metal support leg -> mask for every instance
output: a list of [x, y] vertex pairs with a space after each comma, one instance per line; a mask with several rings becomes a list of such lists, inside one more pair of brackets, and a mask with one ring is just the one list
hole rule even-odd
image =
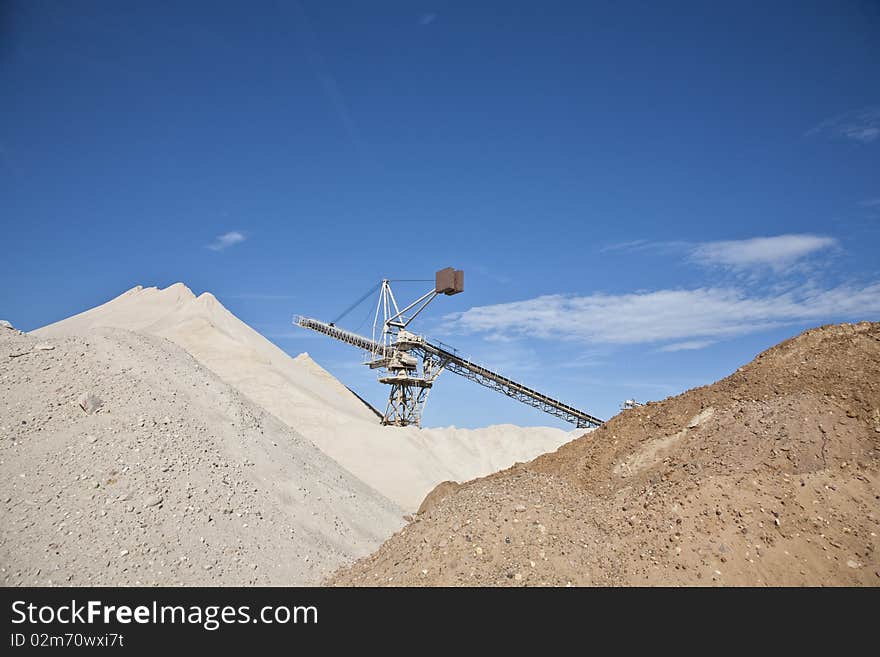
[[382, 425], [402, 426], [415, 425], [420, 427], [422, 410], [427, 397], [428, 388], [395, 383], [391, 385], [391, 390]]

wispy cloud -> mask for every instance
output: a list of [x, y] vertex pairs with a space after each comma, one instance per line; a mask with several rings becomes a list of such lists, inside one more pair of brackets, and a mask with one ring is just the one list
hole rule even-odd
[[432, 24], [437, 18], [437, 13], [425, 13], [419, 16], [419, 24], [422, 26], [426, 26]]
[[880, 207], [880, 198], [875, 198], [871, 199], [866, 199], [858, 203], [862, 207], [871, 208]]
[[686, 341], [673, 343], [663, 346], [659, 351], [668, 352], [673, 352], [689, 350], [697, 350], [705, 348], [715, 343], [715, 340], [690, 340]]
[[295, 29], [297, 40], [306, 59], [334, 116], [354, 149], [365, 163], [368, 162], [368, 153], [345, 96], [336, 78], [333, 74], [319, 46], [319, 42], [311, 21], [304, 7], [300, 2], [295, 1], [289, 5], [295, 15]]
[[645, 239], [620, 242], [607, 245], [599, 249], [599, 253], [618, 252], [616, 251], [631, 252], [652, 251], [672, 253], [686, 250], [693, 247], [693, 243], [679, 240], [653, 241]]
[[691, 252], [692, 259], [700, 264], [724, 267], [739, 271], [750, 269], [767, 267], [779, 273], [790, 269], [806, 256], [838, 246], [836, 238], [807, 234], [789, 234], [772, 237], [760, 237], [742, 240], [720, 241], [702, 243], [695, 246]]
[[858, 110], [848, 112], [826, 120], [807, 131], [806, 136], [825, 134], [839, 138], [847, 139], [867, 144], [880, 138], [880, 107], [869, 107]]
[[562, 295], [547, 295], [523, 301], [478, 307], [445, 317], [447, 330], [464, 332], [553, 339], [577, 340], [597, 344], [646, 344], [677, 343], [665, 345], [672, 350], [707, 346], [708, 342], [798, 323], [850, 319], [857, 320], [877, 318], [880, 314], [880, 282], [864, 286], [842, 285], [827, 290], [805, 285], [783, 292], [754, 295], [738, 288], [712, 287], [683, 290], [670, 289], [617, 295], [597, 294], [584, 296]]
[[627, 241], [610, 244], [605, 246], [600, 249], [600, 253], [619, 251], [630, 251], [639, 250], [651, 244], [650, 240], [642, 239]]
[[224, 234], [217, 236], [213, 242], [207, 245], [207, 248], [214, 251], [222, 251], [230, 247], [245, 241], [247, 237], [243, 232], [237, 231], [231, 231]]
[[600, 253], [619, 252], [629, 253], [652, 252], [668, 255], [678, 255], [702, 266], [721, 267], [741, 272], [748, 270], [755, 273], [762, 269], [768, 269], [778, 273], [785, 273], [799, 265], [808, 256], [820, 251], [838, 247], [838, 241], [831, 237], [809, 234], [787, 234], [770, 237], [759, 237], [740, 240], [729, 240], [702, 242], [690, 242], [677, 240], [653, 241], [642, 239], [611, 244], [600, 249]]
[[564, 362], [556, 363], [554, 369], [590, 369], [607, 363], [604, 352], [597, 349], [590, 350], [582, 351], [572, 357], [568, 357]]

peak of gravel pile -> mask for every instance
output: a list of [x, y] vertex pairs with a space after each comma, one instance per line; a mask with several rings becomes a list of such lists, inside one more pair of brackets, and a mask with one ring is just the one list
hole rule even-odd
[[[304, 353], [292, 358], [229, 311], [209, 292], [196, 296], [185, 284], [179, 282], [164, 289], [138, 286], [101, 305], [33, 332], [42, 338], [72, 335], [88, 336], [95, 328], [114, 327], [164, 337], [176, 343], [227, 383], [305, 437], [350, 472], [408, 511], [414, 511], [427, 493], [440, 482], [450, 479], [460, 481], [482, 476], [556, 448], [575, 437], [572, 433], [549, 427], [494, 426], [474, 430], [449, 428], [381, 427], [377, 420], [377, 412]], [[355, 361], [358, 353], [340, 345]]]
[[123, 330], [94, 328], [86, 335], [40, 337], [0, 329], [0, 507], [3, 519], [0, 537], [0, 582], [4, 585], [313, 585], [342, 564], [369, 552], [401, 525], [402, 510], [350, 474], [295, 431], [252, 402], [168, 340]]
[[867, 322], [819, 327], [769, 349], [725, 379], [666, 400], [622, 412], [599, 429], [533, 461], [481, 479], [435, 491], [414, 521], [385, 543], [377, 553], [336, 574], [331, 582], [343, 585], [651, 585], [880, 585], [878, 538], [880, 531], [880, 324]]
[[102, 327], [119, 328], [167, 338], [181, 347], [224, 380], [271, 412], [280, 415], [279, 409], [292, 409], [301, 416], [318, 418], [330, 411], [335, 414], [372, 421], [376, 417], [358, 398], [306, 355], [294, 359], [234, 315], [208, 291], [197, 296], [182, 282], [163, 288], [137, 286], [101, 305], [34, 331], [37, 336], [87, 335], [91, 330]]

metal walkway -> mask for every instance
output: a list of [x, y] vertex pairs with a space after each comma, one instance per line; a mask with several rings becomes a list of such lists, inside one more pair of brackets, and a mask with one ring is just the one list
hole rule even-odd
[[[582, 428], [597, 427], [604, 422], [589, 414], [541, 393], [470, 361], [460, 356], [448, 347], [433, 344], [419, 337], [417, 342], [411, 344], [406, 351], [434, 361], [439, 366], [475, 382]], [[329, 336], [374, 354], [390, 357], [397, 348], [382, 345], [369, 338], [337, 327], [319, 320], [300, 316], [295, 318], [295, 324]]]
[[373, 353], [382, 353], [386, 349], [371, 339], [356, 333], [341, 329], [333, 325], [311, 318], [301, 316], [297, 316], [294, 321], [298, 325], [329, 336], [357, 347]]

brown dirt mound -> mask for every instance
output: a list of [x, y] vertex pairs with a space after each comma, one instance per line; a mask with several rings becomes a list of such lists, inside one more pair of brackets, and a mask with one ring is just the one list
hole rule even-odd
[[435, 507], [446, 497], [458, 490], [461, 486], [458, 482], [450, 481], [443, 481], [430, 491], [421, 504], [418, 509], [417, 514], [423, 514], [429, 511]]
[[598, 430], [526, 464], [467, 483], [448, 494], [433, 494], [423, 513], [383, 545], [377, 553], [336, 574], [330, 583], [342, 585], [601, 585], [658, 584], [799, 585], [880, 585], [880, 559], [877, 555], [880, 486], [880, 323], [820, 326], [769, 349], [725, 379], [666, 400], [622, 412]]

